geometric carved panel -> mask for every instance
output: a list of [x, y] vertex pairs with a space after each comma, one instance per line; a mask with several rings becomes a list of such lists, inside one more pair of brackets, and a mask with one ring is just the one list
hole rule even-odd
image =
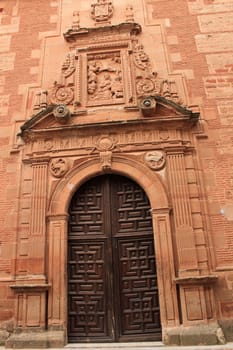
[[73, 232], [77, 235], [96, 234], [103, 234], [103, 195], [101, 185], [97, 183], [92, 183], [87, 188], [83, 185], [77, 194], [73, 197], [70, 210], [70, 228], [69, 233]]
[[126, 179], [122, 181], [116, 182], [115, 187], [115, 192], [114, 194], [117, 202], [116, 205], [117, 209], [116, 214], [117, 214], [116, 218], [117, 230], [120, 233], [133, 232], [137, 232], [147, 230], [152, 233], [152, 224], [150, 210], [150, 204], [148, 199], [144, 191], [135, 183]]
[[157, 282], [155, 264], [154, 248], [153, 243], [153, 238], [143, 237], [145, 238], [134, 238], [134, 240], [118, 240], [118, 256], [120, 268], [119, 269], [119, 285], [121, 291], [120, 295], [121, 323], [121, 329], [122, 335], [132, 334], [160, 333], [161, 332], [160, 315]]
[[106, 278], [104, 269], [105, 258], [104, 260], [105, 251], [104, 242], [89, 243], [80, 243], [70, 245], [68, 255], [69, 275], [68, 277], [69, 285], [68, 289], [69, 293], [68, 299], [69, 303], [69, 331], [71, 339], [73, 335], [79, 334], [79, 337], [87, 337], [90, 335], [96, 335], [106, 336], [107, 321], [106, 316], [107, 309], [105, 293], [106, 285], [105, 287]]

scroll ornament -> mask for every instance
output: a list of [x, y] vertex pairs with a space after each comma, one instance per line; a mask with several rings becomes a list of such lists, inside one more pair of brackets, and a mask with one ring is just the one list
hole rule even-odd
[[133, 56], [135, 67], [137, 68], [136, 81], [136, 91], [139, 98], [146, 96], [152, 95], [156, 95], [161, 96], [167, 99], [171, 100], [176, 103], [183, 104], [183, 102], [180, 98], [177, 90], [177, 86], [175, 81], [171, 81], [168, 79], [164, 79], [158, 78], [158, 73], [153, 71], [151, 65], [149, 56], [144, 52], [144, 47], [137, 41], [139, 40], [134, 40], [133, 45]]
[[72, 87], [64, 86], [65, 85], [55, 83], [50, 93], [50, 100], [52, 104], [63, 104], [67, 105], [71, 103], [74, 99], [74, 91]]

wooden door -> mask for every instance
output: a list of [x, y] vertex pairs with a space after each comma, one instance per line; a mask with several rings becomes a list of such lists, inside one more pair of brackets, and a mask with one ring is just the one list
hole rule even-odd
[[152, 226], [149, 201], [145, 193], [136, 183], [122, 176], [110, 175], [104, 175], [92, 179], [83, 185], [74, 195], [69, 210], [70, 216], [68, 241], [68, 336], [69, 342], [86, 341], [124, 341], [161, 340], [161, 331], [157, 281]]

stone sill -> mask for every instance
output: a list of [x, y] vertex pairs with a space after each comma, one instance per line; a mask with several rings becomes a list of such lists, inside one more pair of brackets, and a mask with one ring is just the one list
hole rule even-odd
[[17, 284], [13, 285], [10, 285], [10, 289], [11, 288], [17, 292], [28, 291], [44, 291], [48, 290], [51, 286], [51, 284]]
[[193, 284], [209, 284], [214, 283], [217, 281], [218, 277], [217, 275], [208, 275], [204, 276], [191, 276], [176, 278], [174, 279], [175, 283], [181, 285], [188, 284], [192, 285]]

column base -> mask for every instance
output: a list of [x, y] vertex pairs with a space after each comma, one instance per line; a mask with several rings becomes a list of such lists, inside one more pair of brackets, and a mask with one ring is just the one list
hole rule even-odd
[[219, 321], [219, 323], [222, 328], [226, 338], [227, 342], [233, 342], [233, 320], [227, 319], [229, 320], [223, 320]]
[[190, 326], [182, 326], [171, 328], [165, 328], [163, 334], [163, 341], [165, 345], [180, 345], [184, 346], [195, 345], [210, 345], [225, 344], [226, 342], [224, 334], [221, 327], [217, 323], [207, 324], [209, 325], [201, 324]]
[[20, 349], [39, 348], [63, 348], [66, 343], [65, 330], [52, 330], [46, 331], [48, 330], [32, 331], [26, 330], [19, 333], [15, 332], [6, 340], [5, 345], [6, 348]]
[[9, 337], [10, 333], [8, 331], [4, 330], [1, 330], [0, 328], [0, 346], [5, 345], [5, 343]]

